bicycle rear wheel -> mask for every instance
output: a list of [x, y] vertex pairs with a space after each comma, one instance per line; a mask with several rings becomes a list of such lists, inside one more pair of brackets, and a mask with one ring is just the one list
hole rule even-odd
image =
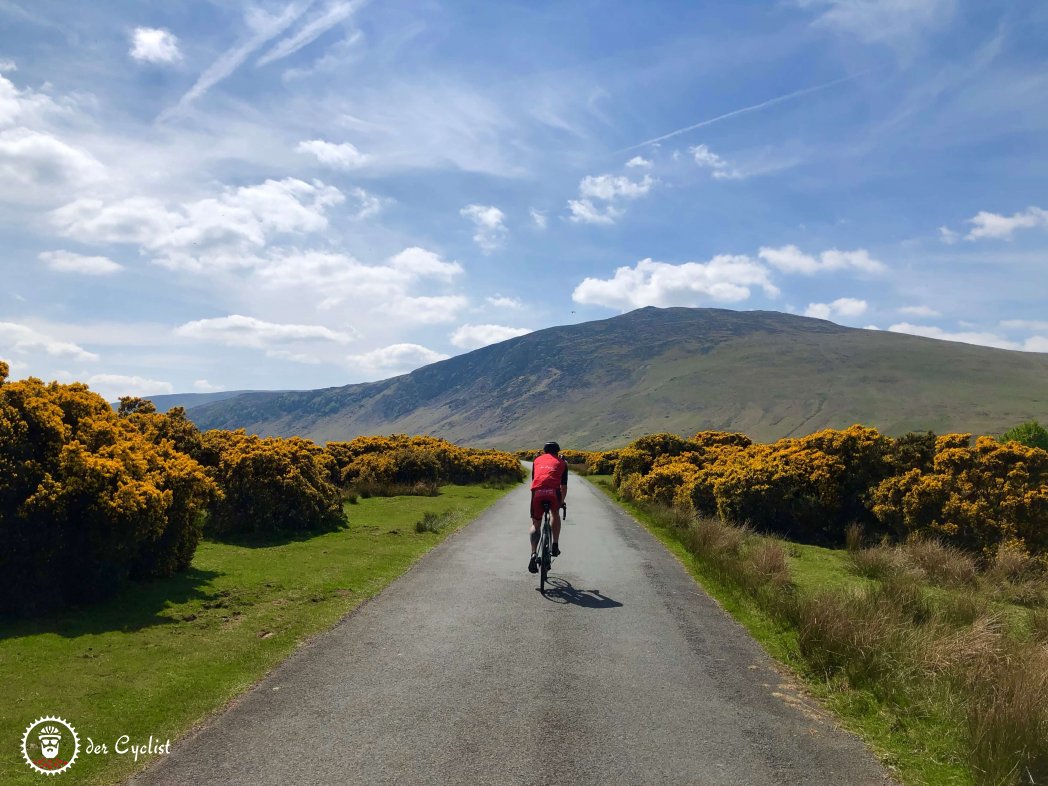
[[547, 512], [543, 522], [542, 531], [540, 541], [540, 553], [539, 557], [540, 569], [540, 591], [544, 593], [544, 589], [552, 559], [551, 552], [551, 531], [549, 521], [549, 513]]

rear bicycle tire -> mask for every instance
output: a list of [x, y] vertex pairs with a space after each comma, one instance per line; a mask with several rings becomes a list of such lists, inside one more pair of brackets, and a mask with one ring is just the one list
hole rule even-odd
[[540, 540], [540, 592], [544, 593], [545, 584], [547, 580], [549, 569], [551, 566], [551, 542], [548, 516], [548, 512], [543, 523], [542, 532]]

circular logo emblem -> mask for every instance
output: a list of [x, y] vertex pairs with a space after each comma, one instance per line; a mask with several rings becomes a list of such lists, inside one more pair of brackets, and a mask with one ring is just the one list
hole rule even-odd
[[21, 749], [24, 758], [31, 768], [42, 774], [49, 775], [59, 774], [73, 765], [79, 752], [79, 738], [71, 724], [56, 716], [46, 716], [38, 719], [28, 726], [22, 738]]

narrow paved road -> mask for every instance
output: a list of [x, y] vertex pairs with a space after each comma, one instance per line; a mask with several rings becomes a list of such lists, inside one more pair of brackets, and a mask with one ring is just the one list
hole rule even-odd
[[526, 488], [511, 492], [473, 524], [446, 541], [388, 589], [286, 662], [232, 708], [131, 783], [284, 786], [291, 784], [682, 784], [763, 786], [773, 784], [884, 784], [887, 775], [863, 746], [797, 698], [753, 641], [707, 597], [660, 544], [592, 487], [573, 476], [561, 555], [552, 568], [555, 591], [540, 595], [536, 578], [527, 572]]

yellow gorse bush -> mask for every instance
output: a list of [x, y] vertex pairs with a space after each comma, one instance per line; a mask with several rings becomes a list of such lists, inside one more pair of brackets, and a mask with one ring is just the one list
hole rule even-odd
[[122, 398], [118, 412], [83, 384], [45, 384], [37, 379], [8, 382], [9, 367], [0, 361], [0, 542], [0, 612], [33, 613], [111, 595], [127, 579], [165, 576], [188, 568], [205, 526], [213, 533], [330, 529], [344, 522], [342, 481], [363, 476], [390, 481], [425, 479], [440, 483], [522, 479], [520, 462], [509, 453], [463, 448], [433, 437], [365, 437], [324, 447], [302, 438], [263, 438], [240, 431], [212, 431], [202, 434], [179, 407], [161, 415], [148, 400]]
[[1015, 542], [1037, 553], [1048, 553], [1048, 451], [980, 436], [973, 445], [969, 434], [910, 434], [897, 438], [886, 437], [872, 428], [856, 425], [844, 430], [826, 429], [801, 438], [786, 438], [771, 444], [757, 444], [740, 434], [704, 431], [688, 439], [667, 433], [645, 436], [617, 452], [612, 481], [625, 498], [669, 504], [803, 540], [842, 543], [846, 527], [853, 522], [902, 540], [911, 535], [932, 536], [969, 550], [992, 554], [1002, 542]]
[[5, 368], [0, 371], [0, 441], [0, 570], [0, 610], [21, 613], [39, 611], [106, 596], [126, 579], [165, 576], [188, 567], [201, 534], [201, 514], [216, 489], [198, 462], [175, 449], [171, 439], [152, 440], [114, 412], [106, 401], [83, 385], [46, 384], [34, 378], [8, 383]]
[[411, 484], [420, 482], [461, 484], [484, 482], [518, 481], [523, 479], [523, 471], [515, 454], [495, 450], [466, 448], [437, 437], [396, 434], [388, 436], [361, 436], [347, 442], [329, 442], [325, 449], [334, 461], [337, 476], [343, 485], [350, 486], [360, 483], [393, 484]]

